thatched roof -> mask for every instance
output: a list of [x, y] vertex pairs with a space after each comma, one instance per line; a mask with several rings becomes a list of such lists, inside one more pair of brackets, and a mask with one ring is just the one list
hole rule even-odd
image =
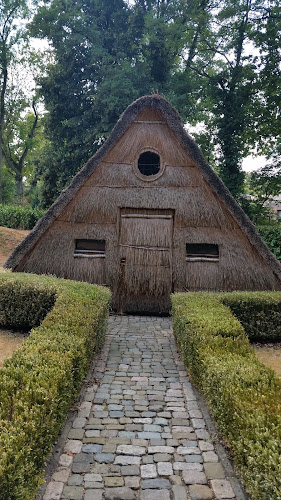
[[281, 280], [281, 265], [262, 240], [257, 230], [241, 208], [236, 202], [226, 187], [204, 158], [199, 148], [194, 141], [184, 129], [183, 124], [179, 115], [166, 99], [158, 95], [152, 95], [139, 98], [128, 107], [121, 116], [114, 128], [111, 134], [102, 147], [89, 160], [73, 179], [69, 187], [65, 189], [54, 203], [29, 234], [14, 251], [5, 264], [5, 267], [15, 269], [25, 255], [30, 252], [40, 238], [76, 194], [100, 163], [105, 156], [121, 137], [130, 126], [140, 112], [147, 108], [152, 108], [161, 112], [163, 116], [179, 141], [201, 171], [204, 177], [214, 191], [224, 203], [242, 230], [247, 236], [251, 243], [265, 260], [277, 277]]

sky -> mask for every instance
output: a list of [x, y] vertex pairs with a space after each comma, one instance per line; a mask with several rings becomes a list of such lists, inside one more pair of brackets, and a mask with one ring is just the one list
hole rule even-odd
[[262, 156], [254, 156], [250, 155], [243, 159], [242, 163], [242, 167], [243, 171], [247, 172], [251, 172], [258, 169], [262, 167], [266, 164], [266, 157], [261, 155]]

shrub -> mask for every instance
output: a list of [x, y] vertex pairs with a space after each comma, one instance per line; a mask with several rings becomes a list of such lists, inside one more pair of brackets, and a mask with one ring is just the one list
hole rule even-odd
[[[174, 333], [188, 370], [195, 384], [201, 389], [212, 412], [219, 430], [232, 451], [236, 466], [250, 494], [257, 500], [281, 500], [281, 477], [280, 472], [281, 450], [281, 383], [271, 370], [259, 362], [249, 343], [242, 326], [225, 304], [233, 294], [190, 293], [172, 295]], [[265, 295], [268, 301], [271, 295], [274, 306], [280, 293], [273, 292]], [[251, 293], [244, 293], [244, 302]], [[239, 293], [241, 301], [243, 293]], [[265, 292], [258, 292], [261, 296]]]
[[33, 228], [38, 221], [43, 215], [44, 211], [27, 207], [20, 206], [14, 205], [8, 205], [0, 204], [0, 226], [18, 229], [24, 229], [28, 230]]
[[262, 342], [281, 341], [281, 293], [275, 292], [242, 292], [233, 292], [229, 294], [224, 294], [223, 303], [228, 306], [242, 324], [249, 339], [255, 341]]
[[279, 222], [271, 222], [271, 224], [269, 225], [258, 225], [257, 228], [260, 233], [261, 236], [271, 251], [277, 258], [277, 259], [281, 260], [281, 223]]
[[[0, 500], [28, 500], [32, 499], [41, 481], [41, 469], [64, 420], [69, 406], [75, 397], [87, 372], [89, 361], [94, 353], [102, 344], [106, 327], [110, 293], [107, 289], [90, 284], [74, 282], [48, 277], [5, 273], [0, 276], [1, 289], [7, 285], [3, 318], [11, 318], [15, 301], [10, 303], [10, 312], [8, 298], [18, 297], [17, 309], [23, 305], [24, 326], [30, 318], [28, 311], [35, 299], [37, 306], [42, 300], [41, 312], [49, 310], [41, 325], [31, 331], [29, 338], [23, 342], [22, 347], [6, 360], [0, 372], [0, 424], [1, 428], [0, 441]], [[11, 292], [14, 286], [15, 295]]]

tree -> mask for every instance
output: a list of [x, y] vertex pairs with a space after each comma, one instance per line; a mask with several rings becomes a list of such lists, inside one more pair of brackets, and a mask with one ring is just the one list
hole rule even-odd
[[279, 157], [275, 163], [269, 163], [260, 169], [249, 174], [248, 177], [248, 192], [250, 197], [244, 201], [244, 207], [247, 213], [254, 223], [261, 224], [267, 224], [269, 220], [274, 218], [274, 214], [271, 208], [271, 203], [274, 203], [274, 199], [281, 194], [281, 161]]
[[5, 122], [5, 128], [3, 132], [3, 143], [2, 148], [4, 161], [10, 173], [15, 178], [16, 184], [16, 195], [17, 201], [21, 201], [23, 196], [23, 176], [27, 161], [27, 157], [30, 153], [35, 143], [34, 140], [35, 135], [38, 124], [38, 113], [34, 99], [31, 104], [33, 112], [28, 112], [23, 116], [21, 116], [21, 110], [25, 111], [28, 105], [24, 100], [22, 101], [18, 100], [10, 102], [11, 108], [9, 108], [9, 102], [7, 105], [7, 110]]
[[[44, 177], [43, 204], [47, 207], [82, 165], [95, 151], [108, 135], [121, 113], [130, 102], [141, 95], [153, 92], [159, 92], [165, 95], [182, 110], [184, 119], [187, 115], [194, 117], [200, 84], [195, 85], [193, 71], [189, 67], [195, 58], [198, 47], [204, 43], [209, 16], [207, 6], [211, 0], [196, 1], [196, 6], [191, 6], [180, 0], [152, 1], [138, 0], [130, 6], [122, 0], [106, 1], [95, 0], [91, 3], [80, 0], [74, 4], [69, 0], [63, 3], [59, 0], [54, 0], [40, 8], [32, 23], [32, 33], [43, 38], [48, 37], [54, 49], [54, 63], [49, 66], [46, 76], [40, 80], [41, 87], [48, 113], [46, 128], [50, 142], [46, 157], [41, 164], [41, 172]], [[184, 78], [180, 78], [181, 65], [185, 65], [186, 71]], [[177, 91], [185, 85], [184, 99]], [[191, 46], [185, 64], [183, 54]]]
[[4, 139], [5, 123], [7, 108], [6, 109], [7, 94], [9, 82], [9, 72], [12, 63], [16, 58], [16, 53], [22, 39], [23, 39], [24, 29], [21, 25], [21, 20], [26, 19], [29, 13], [26, 0], [7, 0], [1, 3], [0, 8], [0, 204], [2, 201], [2, 177], [4, 149]]
[[[137, 0], [133, 3], [122, 0], [77, 0], [53, 0], [42, 5], [32, 23], [32, 33], [49, 40], [53, 47], [54, 61], [48, 66], [47, 75], [40, 79], [41, 90], [48, 113], [46, 125], [49, 141], [47, 153], [40, 166], [44, 181], [43, 203], [48, 206], [82, 165], [105, 139], [123, 110], [132, 100], [147, 93], [158, 92], [165, 95], [177, 108], [184, 119], [194, 123], [204, 121], [206, 132], [199, 137], [200, 143], [234, 196], [238, 198], [243, 189], [244, 174], [241, 170], [241, 159], [261, 141], [260, 137], [270, 136], [270, 121], [266, 103], [270, 99], [273, 83], [264, 90], [266, 67], [275, 68], [275, 79], [278, 72], [276, 35], [281, 31], [271, 22], [279, 13], [277, 0], [224, 0], [218, 3], [214, 0], [195, 0], [189, 3], [178, 0]], [[264, 31], [270, 35], [267, 40], [263, 35]], [[269, 124], [263, 128], [263, 120]]]

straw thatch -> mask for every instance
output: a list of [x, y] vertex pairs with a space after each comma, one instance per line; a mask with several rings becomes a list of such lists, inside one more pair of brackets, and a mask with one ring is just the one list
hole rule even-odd
[[[142, 97], [128, 107], [121, 117], [108, 140], [75, 177], [70, 185], [61, 195], [29, 235], [17, 248], [8, 260], [5, 266], [17, 271], [48, 273], [67, 278], [109, 285], [113, 291], [113, 307], [129, 311], [165, 312], [169, 307], [169, 294], [174, 290], [264, 290], [281, 289], [281, 266], [265, 245], [255, 228], [210, 166], [206, 163], [198, 147], [184, 129], [178, 114], [165, 99], [155, 95]], [[105, 258], [83, 258], [74, 255], [75, 241], [81, 239], [106, 240]], [[219, 248], [219, 257], [217, 261], [205, 259], [186, 260], [186, 243], [216, 244]], [[143, 151], [157, 152], [160, 157], [160, 171], [153, 177], [141, 175], [138, 169], [138, 158]]]

